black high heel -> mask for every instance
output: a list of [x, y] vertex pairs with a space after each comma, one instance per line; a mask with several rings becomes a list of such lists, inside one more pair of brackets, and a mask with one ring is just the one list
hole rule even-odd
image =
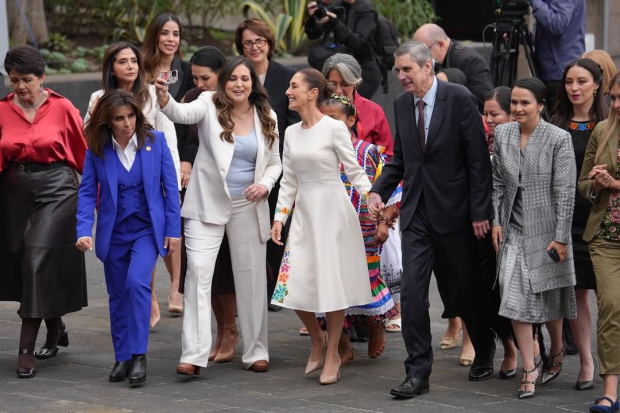
[[[33, 366], [33, 368], [28, 368], [18, 367], [16, 371], [17, 378], [20, 379], [28, 379], [34, 377], [36, 374], [36, 370]], [[20, 349], [18, 353], [18, 355], [26, 354], [28, 355], [35, 356], [35, 354], [34, 350], [24, 349]]]
[[47, 336], [49, 340], [50, 333], [59, 337], [56, 347], [52, 348], [43, 347], [34, 355], [38, 359], [47, 359], [55, 357], [59, 351], [58, 346], [67, 347], [69, 344], [68, 332], [66, 330], [64, 323], [62, 323], [63, 329], [50, 331]]
[[[558, 377], [561, 373], [564, 359], [565, 352], [565, 348], [563, 348], [560, 353], [550, 356], [550, 362], [548, 366], [543, 370], [542, 376], [542, 380], [541, 382], [543, 385], [548, 383]], [[553, 373], [549, 370], [552, 367], [561, 367], [557, 372]], [[558, 363], [555, 363], [555, 358], [562, 356], [562, 362]]]
[[[586, 390], [590, 390], [594, 388], [594, 376], [596, 375], [597, 365], [597, 361], [593, 359], [593, 364], [594, 368], [593, 372], [593, 376], [592, 380], [582, 381], [577, 381], [575, 386], [577, 390], [582, 391]], [[578, 374], [581, 374], [581, 370], [580, 373]]]
[[[524, 390], [519, 389], [517, 394], [519, 399], [526, 399], [534, 397], [536, 389], [536, 384], [540, 376], [540, 372], [537, 377], [534, 381], [528, 380], [528, 375], [534, 372], [539, 370], [535, 367], [533, 370], [528, 370], [522, 369], [525, 374], [525, 379], [521, 381], [521, 385], [525, 385]], [[527, 390], [528, 386], [529, 385], [533, 386], [533, 390]]]

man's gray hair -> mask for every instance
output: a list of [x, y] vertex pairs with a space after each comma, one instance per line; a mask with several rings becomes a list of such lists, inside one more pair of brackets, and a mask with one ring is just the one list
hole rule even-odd
[[327, 59], [324, 64], [322, 69], [322, 73], [326, 79], [332, 70], [337, 70], [345, 82], [350, 85], [356, 86], [362, 82], [362, 68], [356, 59], [352, 55], [341, 53], [336, 53]]
[[[431, 60], [433, 62], [429, 47], [425, 44], [419, 41], [410, 40], [400, 45], [394, 54], [395, 58], [401, 56], [408, 54], [411, 58], [417, 65], [421, 67], [425, 64], [427, 60]], [[434, 74], [434, 65], [431, 65], [431, 74]]]

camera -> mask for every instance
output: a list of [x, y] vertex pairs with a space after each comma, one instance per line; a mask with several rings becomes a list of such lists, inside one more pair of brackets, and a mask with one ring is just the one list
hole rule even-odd
[[503, 17], [522, 17], [526, 15], [530, 14], [530, 0], [494, 0], [495, 12], [498, 16]]
[[321, 20], [327, 16], [327, 12], [331, 12], [335, 14], [339, 19], [344, 20], [345, 15], [345, 11], [344, 7], [336, 7], [332, 6], [330, 0], [317, 0], [316, 9], [313, 16], [316, 20]]

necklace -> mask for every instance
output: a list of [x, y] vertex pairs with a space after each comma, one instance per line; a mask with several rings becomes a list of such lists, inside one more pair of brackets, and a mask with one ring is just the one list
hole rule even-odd
[[251, 112], [252, 108], [250, 107], [246, 113], [242, 115], [238, 115], [234, 114], [231, 110], [232, 117], [233, 116], [239, 119], [239, 120], [243, 120], [243, 119], [247, 114]]
[[36, 102], [32, 104], [28, 104], [21, 100], [21, 98], [17, 97], [19, 104], [25, 109], [34, 109], [41, 105], [45, 98], [45, 92], [41, 92], [41, 98]]

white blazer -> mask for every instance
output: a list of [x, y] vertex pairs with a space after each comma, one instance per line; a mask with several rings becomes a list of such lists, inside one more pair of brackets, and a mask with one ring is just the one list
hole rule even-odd
[[[213, 92], [203, 92], [194, 102], [179, 104], [171, 96], [165, 107], [161, 111], [173, 122], [183, 124], [198, 124], [199, 148], [193, 166], [181, 213], [182, 217], [218, 225], [224, 225], [229, 221], [232, 209], [232, 202], [226, 181], [226, 177], [233, 157], [235, 145], [219, 138], [223, 129], [217, 119], [217, 113], [213, 98]], [[279, 142], [277, 138], [269, 148], [256, 110], [254, 112], [254, 127], [258, 143], [254, 183], [264, 185], [270, 192], [281, 174], [282, 168], [279, 153]], [[267, 241], [270, 237], [269, 209], [267, 198], [256, 202], [257, 216], [263, 241]], [[277, 122], [276, 113], [271, 109], [271, 118]], [[275, 132], [279, 131], [276, 124]]]
[[[157, 99], [154, 85], [148, 85], [149, 89], [150, 101], [143, 108], [143, 113], [148, 123], [156, 130], [164, 133], [167, 143], [171, 153], [176, 172], [179, 191], [181, 190], [181, 183], [180, 158], [177, 143], [176, 129], [173, 122], [161, 113], [157, 108]], [[84, 118], [84, 125], [89, 121], [91, 107], [96, 98], [101, 98], [104, 93], [103, 89], [92, 93], [89, 103], [88, 109]]]

